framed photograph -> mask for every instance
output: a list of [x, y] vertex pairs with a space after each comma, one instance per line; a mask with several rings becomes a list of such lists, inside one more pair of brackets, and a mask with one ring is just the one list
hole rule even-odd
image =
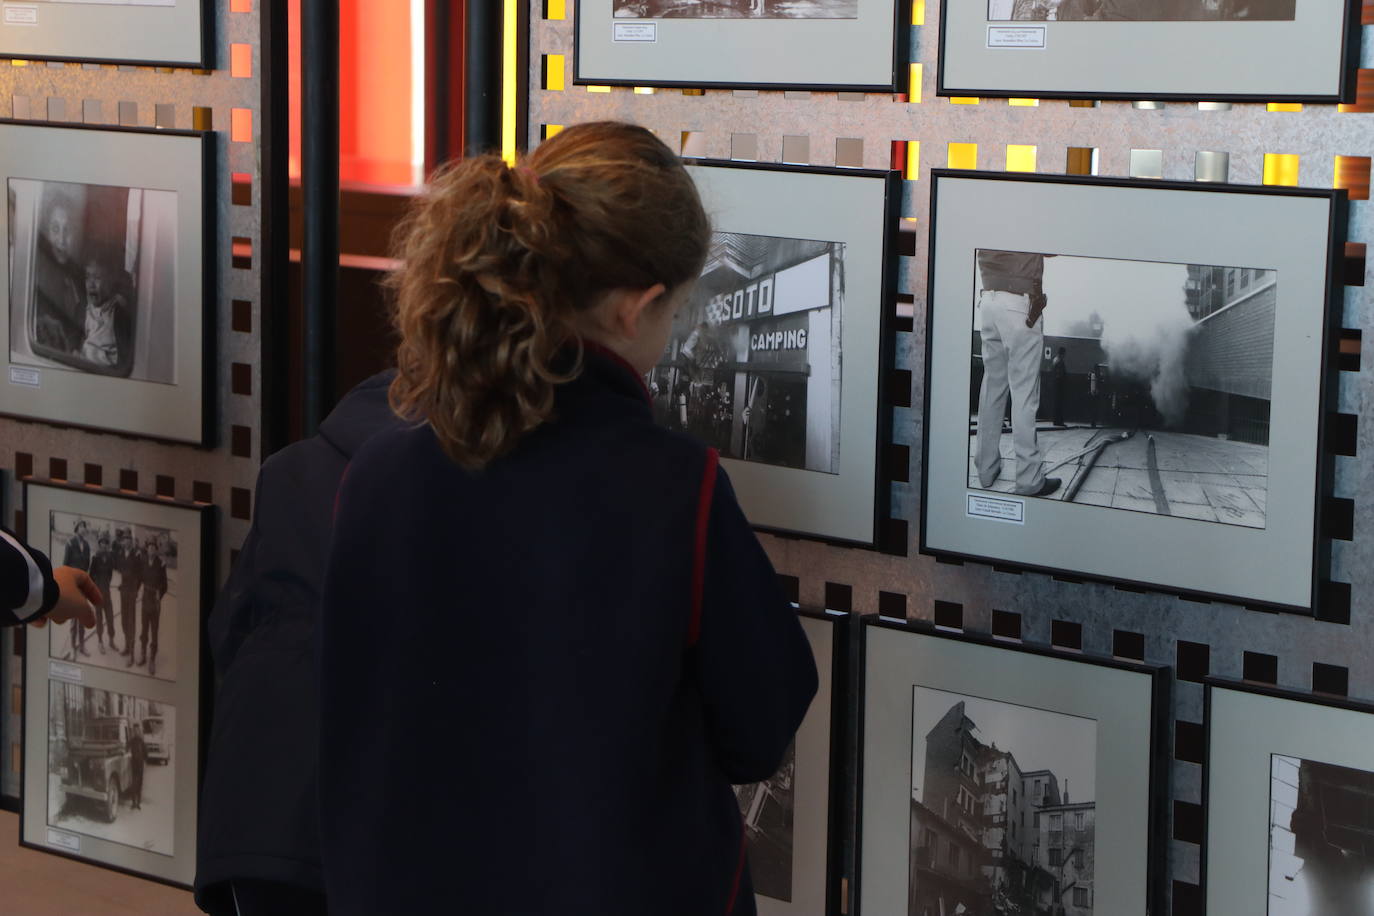
[[23, 0], [19, 2], [0, 2], [0, 57], [33, 60], [56, 60], [213, 69], [212, 3], [208, 0]]
[[194, 877], [196, 816], [204, 712], [210, 679], [202, 645], [202, 623], [212, 598], [211, 507], [114, 493], [80, 486], [29, 481], [25, 483], [27, 542], [42, 547], [55, 564], [85, 568], [107, 598], [91, 629], [75, 621], [30, 631], [24, 659], [25, 730], [23, 750], [21, 844], [179, 885], [189, 885]]
[[579, 84], [893, 92], [899, 90], [899, 77], [905, 73], [909, 5], [893, 0], [581, 0], [575, 5], [573, 81]]
[[0, 121], [0, 175], [9, 199], [3, 226], [9, 255], [0, 300], [8, 304], [8, 320], [0, 324], [0, 353], [7, 355], [7, 374], [0, 382], [0, 414], [196, 444], [207, 444], [211, 430], [214, 282], [212, 137], [206, 133], [147, 129], [113, 129]]
[[878, 450], [881, 434], [879, 388], [890, 345], [887, 329], [894, 302], [892, 242], [899, 181], [895, 172], [777, 166], [701, 160], [688, 162], [715, 229], [706, 265], [688, 303], [677, 313], [667, 349], [648, 379], [656, 417], [667, 427], [691, 433], [718, 449], [747, 517], [757, 527], [864, 545], [875, 544], [878, 520], [887, 505], [878, 480]]
[[1327, 345], [1339, 316], [1337, 271], [1345, 223], [1345, 191], [939, 171], [933, 174], [921, 548], [925, 552], [1309, 614], [1328, 563], [1318, 514], [1331, 477], [1321, 447], [1327, 391], [1335, 384]]
[[842, 766], [843, 723], [845, 706], [847, 615], [802, 612], [801, 622], [814, 651], [819, 677], [819, 689], [778, 772], [767, 781], [735, 787], [746, 831], [751, 873], [759, 916], [824, 916], [838, 909], [839, 834], [831, 828], [839, 823], [839, 795], [831, 789]]
[[937, 92], [943, 96], [973, 96], [1334, 103], [1353, 100], [1360, 39], [1360, 4], [1351, 0], [993, 0], [942, 1]]
[[1207, 752], [1204, 794], [1208, 828], [1201, 871], [1209, 915], [1216, 916], [1317, 916], [1321, 914], [1366, 914], [1374, 912], [1370, 873], [1374, 866], [1374, 706], [1335, 698], [1324, 698], [1213, 678], [1206, 687]]
[[1008, 913], [1143, 916], [1160, 900], [1163, 800], [1167, 798], [1168, 670], [936, 631], [923, 626], [865, 618], [863, 627], [858, 862], [860, 914], [993, 916]]

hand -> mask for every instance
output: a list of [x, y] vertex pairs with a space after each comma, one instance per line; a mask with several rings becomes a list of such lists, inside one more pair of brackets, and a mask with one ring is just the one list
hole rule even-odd
[[104, 606], [105, 599], [100, 590], [86, 572], [69, 566], [61, 566], [52, 571], [59, 588], [59, 598], [55, 606], [47, 615], [33, 622], [35, 626], [42, 627], [48, 619], [57, 625], [76, 618], [84, 627], [95, 627], [96, 619], [91, 605]]
[[1033, 328], [1041, 316], [1047, 306], [1047, 296], [1042, 292], [1038, 293], [1032, 293], [1030, 296], [1030, 309], [1024, 324], [1029, 328]]

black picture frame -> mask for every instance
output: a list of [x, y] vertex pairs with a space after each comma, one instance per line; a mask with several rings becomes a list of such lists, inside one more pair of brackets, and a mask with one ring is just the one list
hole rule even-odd
[[[914, 637], [932, 639], [947, 647], [940, 655], [972, 650], [1007, 665], [1014, 659], [1033, 659], [1142, 677], [1140, 693], [1148, 696], [1148, 750], [1143, 764], [1145, 825], [1135, 844], [1145, 855], [1137, 870], [1147, 894], [1140, 902], [1140, 914], [1154, 913], [1165, 898], [1166, 870], [1162, 867], [1167, 851], [1168, 800], [1170, 796], [1169, 726], [1173, 679], [1170, 667], [1144, 664], [947, 629], [922, 621], [902, 621], [879, 617], [863, 617], [857, 636], [857, 675], [855, 679], [857, 729], [856, 758], [857, 798], [855, 806], [855, 868], [851, 876], [851, 912], [863, 916], [895, 916], [890, 904], [881, 908], [865, 898], [865, 887], [869, 879], [865, 845], [888, 850], [896, 840], [887, 834], [880, 838], [868, 837], [872, 812], [865, 799], [871, 776], [868, 760], [872, 755], [869, 741], [874, 729], [868, 706], [873, 695], [869, 685], [874, 673], [874, 641]], [[913, 856], [907, 817], [899, 846], [906, 848], [902, 892], [904, 900], [910, 900], [910, 872]], [[1006, 703], [990, 685], [980, 685], [982, 700]], [[1060, 695], [1089, 694], [1078, 678]], [[907, 691], [917, 686], [944, 691], [929, 684], [932, 674], [925, 673], [925, 683], [902, 688]], [[905, 762], [912, 767], [912, 748], [908, 740], [905, 747]], [[1114, 916], [1125, 916], [1118, 910], [1102, 909]], [[899, 782], [911, 783], [909, 770]], [[898, 737], [912, 738], [908, 731]], [[883, 733], [890, 742], [890, 730]]]
[[[8, 378], [0, 379], [0, 416], [208, 448], [215, 445], [217, 425], [217, 247], [217, 134], [204, 131], [0, 119], [0, 185], [12, 187], [12, 181], [37, 186], [63, 185], [110, 186], [166, 195], [164, 219], [175, 213], [178, 248], [172, 258], [177, 272], [173, 290], [161, 294], [162, 307], [175, 309], [178, 317], [172, 339], [175, 378], [117, 377], [94, 372], [70, 359], [52, 360], [32, 344], [32, 333], [19, 342], [11, 340], [13, 308], [32, 310], [32, 303], [16, 304], [15, 295], [28, 295], [34, 280], [28, 275], [16, 284], [16, 266], [23, 270], [27, 260], [17, 255], [0, 278], [0, 299], [7, 320], [0, 329], [0, 354], [7, 366]], [[8, 242], [38, 249], [38, 202], [12, 227], [7, 218], [0, 223]], [[86, 151], [99, 148], [107, 152], [99, 158]]]
[[[841, 911], [843, 852], [846, 770], [849, 757], [845, 752], [851, 699], [849, 658], [853, 617], [846, 613], [798, 609], [798, 615], [815, 652], [820, 681], [818, 693], [797, 732], [792, 796], [793, 814], [791, 839], [792, 855], [788, 900], [766, 894], [778, 877], [764, 874], [764, 866], [749, 852], [759, 916], [831, 916]], [[751, 787], [738, 787], [747, 837], [754, 835], [743, 800], [752, 796]], [[819, 766], [823, 767], [822, 779], [812, 779]]]
[[[1357, 763], [1368, 774], [1374, 774], [1374, 756], [1365, 749], [1371, 746], [1365, 739], [1374, 734], [1374, 704], [1341, 696], [1305, 692], [1256, 682], [1217, 677], [1203, 677], [1205, 745], [1202, 763], [1201, 796], [1203, 835], [1200, 839], [1199, 882], [1203, 906], [1214, 916], [1253, 911], [1254, 891], [1228, 886], [1214, 902], [1208, 898], [1217, 888], [1215, 864], [1223, 862], [1223, 878], [1254, 864], [1254, 837], [1245, 830], [1246, 844], [1232, 844], [1225, 858], [1213, 854], [1213, 843], [1236, 839], [1234, 798], [1219, 799], [1212, 779], [1226, 765], [1227, 796], [1236, 791], [1243, 796], [1256, 788], [1256, 775], [1273, 774], [1273, 756], [1295, 756], [1301, 745], [1314, 740], [1328, 740], [1334, 745], [1345, 743], [1344, 749], [1312, 748], [1304, 750], [1325, 765], [1348, 768]], [[1290, 717], [1285, 718], [1279, 709], [1265, 710], [1264, 728], [1245, 729], [1265, 761], [1236, 769], [1237, 750], [1216, 740], [1217, 715], [1215, 709], [1218, 692], [1249, 700], [1289, 707]], [[1270, 813], [1273, 797], [1267, 792], [1248, 806]], [[1351, 753], [1351, 745], [1367, 759], [1357, 761], [1345, 759], [1338, 763], [1332, 757]], [[1266, 854], [1260, 887], [1268, 888], [1271, 863]], [[1341, 728], [1331, 729], [1332, 719], [1344, 720], [1347, 715], [1353, 718]], [[1264, 831], [1266, 852], [1272, 853], [1269, 830]], [[1299, 727], [1306, 735], [1295, 734], [1294, 724], [1300, 718]], [[1244, 910], [1226, 910], [1226, 906], [1248, 907]], [[1359, 728], [1353, 728], [1355, 720], [1364, 720]], [[1253, 726], [1257, 719], [1247, 718], [1246, 723]], [[1218, 805], [1226, 805], [1226, 811], [1215, 810]]]
[[[731, 448], [740, 434], [747, 391], [733, 392], [731, 443], [721, 442], [722, 465], [729, 472], [746, 515], [757, 530], [785, 536], [809, 538], [839, 545], [881, 549], [881, 528], [889, 512], [890, 482], [879, 472], [883, 447], [890, 439], [891, 414], [884, 385], [893, 361], [897, 257], [901, 177], [894, 171], [688, 158], [684, 163], [697, 180], [719, 236], [762, 236], [781, 245], [804, 238], [847, 247], [840, 260], [844, 286], [844, 322], [833, 345], [841, 347], [838, 405], [832, 410], [830, 446], [839, 452], [821, 471], [804, 464], [771, 464], [732, 457]], [[664, 382], [672, 398], [687, 370], [679, 352], [710, 303], [693, 299], [679, 314], [665, 359], [650, 373], [652, 387], [664, 372], [676, 373]], [[742, 329], [749, 323], [777, 319], [771, 311], [764, 318], [761, 299], [759, 311], [722, 321], [712, 327]], [[835, 204], [836, 214], [800, 215], [798, 201], [815, 201], [817, 194]], [[745, 360], [727, 363], [736, 387], [749, 370]], [[867, 194], [872, 209], [854, 206], [852, 199]], [[777, 213], [752, 206], [760, 201], [779, 209]], [[655, 411], [667, 419], [664, 405], [656, 404]], [[694, 296], [707, 294], [700, 283]], [[763, 361], [758, 372], [772, 372]], [[708, 258], [707, 274], [715, 269]]]
[[[1073, 76], [1041, 75], [1035, 59], [1027, 60], [1026, 55], [1047, 55], [1062, 43], [1055, 34], [1056, 29], [1100, 29], [1148, 25], [1159, 34], [1118, 49], [1116, 59], [1127, 56], [1153, 62], [1152, 76], [1167, 70], [1160, 62], [1168, 61], [1171, 67], [1183, 62], [1201, 66], [1191, 47], [1183, 51], [1166, 32], [1169, 27], [1183, 29], [1202, 24], [1185, 20], [1119, 23], [1087, 22], [1004, 21], [1007, 28], [1040, 29], [1039, 44], [1025, 47], [1008, 46], [999, 50], [1016, 60], [1015, 74], [988, 76], [989, 82], [946, 76], [952, 59], [962, 65], [962, 54], [997, 52], [991, 43], [992, 20], [982, 20], [984, 28], [976, 28], [969, 7], [958, 7], [962, 19], [955, 28], [965, 40], [958, 45], [950, 33], [950, 0], [940, 0], [939, 61], [937, 72], [937, 95], [949, 97], [1028, 97], [1050, 99], [1070, 99], [1239, 102], [1331, 104], [1354, 101], [1361, 40], [1360, 2], [1345, 0], [1330, 24], [1339, 30], [1334, 47], [1311, 52], [1306, 60], [1336, 60], [1336, 73], [1318, 90], [1295, 92], [1283, 73], [1276, 76], [1268, 66], [1238, 67], [1236, 60], [1217, 61], [1207, 56], [1207, 64], [1232, 79], [1238, 71], [1265, 75], [1275, 80], [1268, 87], [1227, 88], [1224, 82], [1205, 84], [1206, 75], [1185, 75], [1177, 86], [1165, 82], [1129, 83], [1110, 89], [1091, 84], [1091, 76], [1078, 83], [1081, 73], [1103, 77], [1100, 61], [1078, 63], [1073, 58], [1063, 67]], [[1261, 60], [1292, 56], [1291, 36], [1263, 36], [1267, 47], [1281, 47], [1283, 52], [1276, 54], [1257, 49], [1252, 52]], [[975, 48], [970, 40], [975, 34], [990, 36]], [[1270, 22], [1236, 22], [1242, 26], [1269, 26]], [[985, 11], [989, 0], [977, 0]], [[995, 71], [982, 67], [983, 74]]]
[[[213, 0], [179, 0], [172, 6], [146, 6], [121, 3], [99, 4], [35, 4], [19, 18], [11, 19], [9, 13], [0, 23], [0, 57], [39, 61], [57, 61], [202, 69], [214, 69], [215, 25]], [[120, 29], [119, 16], [131, 20]]]
[[[891, 67], [878, 78], [845, 80], [819, 74], [814, 78], [794, 77], [768, 78], [750, 73], [715, 77], [658, 75], [630, 64], [617, 66], [607, 63], [605, 71], [586, 64], [589, 39], [583, 34], [595, 25], [613, 29], [615, 20], [603, 8], [592, 14], [585, 11], [583, 1], [575, 4], [572, 72], [574, 85], [638, 86], [642, 87], [798, 91], [902, 92], [908, 62], [910, 33], [908, 3], [892, 0], [890, 14], [876, 17], [891, 27]], [[710, 41], [719, 40], [721, 29], [728, 35], [733, 23], [746, 22], [738, 19], [712, 19], [711, 23], [723, 23], [712, 28], [697, 28], [703, 34], [693, 38], [686, 48], [688, 54], [700, 46], [699, 61], [711, 60], [718, 70], [722, 59], [711, 48]], [[797, 57], [807, 61], [802, 69], [816, 66], [816, 56], [795, 47], [796, 37], [784, 34], [756, 40], [772, 43], [787, 42], [794, 47]], [[821, 49], [827, 40], [822, 36], [806, 39]], [[864, 49], [872, 46], [865, 43], [853, 49], [855, 54], [866, 56]], [[778, 61], [773, 59], [760, 71], [776, 70]], [[684, 19], [650, 20], [633, 21], [683, 23]], [[787, 24], [795, 20], [768, 20]], [[613, 0], [596, 0], [607, 4]], [[765, 47], [749, 44], [744, 47]]]
[[[931, 178], [931, 225], [929, 249], [929, 282], [930, 296], [926, 319], [924, 423], [922, 433], [923, 482], [919, 542], [921, 553], [953, 560], [994, 564], [1000, 567], [1110, 584], [1136, 590], [1145, 589], [1202, 601], [1220, 601], [1249, 607], [1309, 615], [1316, 614], [1320, 596], [1329, 576], [1330, 542], [1324, 533], [1323, 515], [1333, 481], [1334, 458], [1324, 447], [1328, 405], [1336, 389], [1338, 368], [1333, 353], [1334, 343], [1339, 337], [1344, 248], [1348, 208], [1345, 190], [1223, 184], [1154, 180], [934, 169]], [[954, 478], [941, 471], [937, 449], [948, 446], [947, 442], [934, 440], [954, 427], [952, 400], [936, 403], [936, 388], [948, 389], [958, 381], [964, 396], [972, 397], [967, 387], [971, 372], [960, 381], [950, 372], [955, 357], [942, 355], [940, 347], [965, 346], [966, 337], [957, 340], [949, 336], [956, 326], [943, 311], [953, 309], [968, 310], [978, 294], [976, 272], [967, 271], [967, 264], [959, 263], [958, 270], [966, 271], [968, 277], [949, 285], [941, 268], [941, 258], [950, 259], [954, 256], [940, 247], [946, 235], [942, 232], [940, 197], [941, 187], [950, 188], [950, 183], [971, 181], [999, 185], [990, 195], [1006, 189], [1024, 188], [1047, 189], [1041, 194], [1045, 198], [1064, 196], [1063, 206], [1043, 211], [1043, 222], [1035, 228], [1069, 238], [1075, 230], [1071, 224], [1078, 206], [1092, 194], [1100, 197], [1099, 203], [1105, 202], [1109, 193], [1115, 207], [1126, 197], [1139, 198], [1132, 209], [1124, 213], [1109, 208], [1100, 212], [1092, 224], [1083, 234], [1083, 243], [1073, 242], [1072, 249], [1049, 252], [1027, 233], [1027, 244], [975, 244], [965, 253], [971, 258], [976, 248], [1010, 248], [1015, 251], [1035, 251], [1079, 257], [1139, 262], [1156, 261], [1189, 265], [1202, 261], [1209, 252], [1199, 252], [1196, 260], [1180, 257], [1146, 257], [1135, 252], [1104, 253], [1113, 242], [1109, 234], [1116, 230], [1102, 225], [1101, 212], [1110, 212], [1119, 227], [1140, 221], [1145, 203], [1163, 220], [1167, 215], [1161, 195], [1186, 195], [1188, 207], [1196, 209], [1206, 202], [1214, 202], [1213, 227], [1229, 218], [1240, 206], [1295, 209], [1309, 206], [1325, 210], [1304, 215], [1314, 249], [1321, 252], [1298, 266], [1306, 280], [1302, 294], [1284, 293], [1277, 310], [1276, 328], [1282, 329], [1284, 320], [1301, 323], [1308, 338], [1304, 352], [1307, 362], [1295, 369], [1283, 364], [1286, 376], [1274, 370], [1273, 377], [1288, 384], [1298, 380], [1314, 389], [1312, 400], [1298, 408], [1290, 404], [1274, 421], [1311, 423], [1310, 436], [1306, 432], [1291, 445], [1283, 445], [1282, 457], [1304, 467], [1304, 475], [1300, 486], [1280, 494], [1310, 513], [1310, 525], [1298, 523], [1299, 513], [1290, 518], [1290, 526], [1269, 526], [1258, 529], [1268, 538], [1278, 538], [1295, 523], [1301, 528], [1301, 550], [1293, 546], [1286, 555], [1302, 557], [1307, 570], [1297, 577], [1302, 584], [1301, 595], [1295, 586], [1290, 599], [1272, 597], [1268, 588], [1245, 593], [1237, 586], [1244, 573], [1230, 569], [1229, 564], [1213, 564], [1234, 573], [1235, 582], [1203, 586], [1182, 581], [1176, 563], [1185, 545], [1173, 543], [1163, 546], [1158, 540], [1150, 545], [1151, 555], [1160, 555], [1160, 572], [1123, 574], [1109, 569], [1110, 563], [1072, 562], [1076, 551], [1066, 549], [1049, 556], [1049, 545], [1039, 549], [1044, 556], [1030, 560], [1020, 548], [999, 553], [995, 547], [984, 549], [966, 549], [949, 546], [950, 525], [967, 524], [946, 510], [939, 513], [939, 526], [932, 516], [932, 495], [938, 487], [951, 486]], [[1156, 533], [1161, 538], [1166, 531], [1171, 542], [1182, 532], [1198, 538], [1195, 528], [1185, 526], [1207, 524], [1190, 518], [1174, 518]], [[1246, 230], [1254, 233], [1299, 232], [1291, 222], [1258, 220]], [[1147, 516], [1146, 512], [1112, 512], [1098, 517], [1111, 517], [1118, 522], [1130, 517], [1132, 524], [1144, 524], [1135, 518]], [[1211, 526], [1221, 533], [1217, 537], [1241, 537], [1238, 525], [1216, 524]], [[1031, 506], [1060, 505], [1054, 501], [1018, 496], [1029, 512]], [[1275, 360], [1298, 360], [1291, 347], [1275, 348]], [[1159, 241], [1160, 245], [1178, 250], [1188, 242], [1186, 238], [1177, 237]], [[955, 286], [963, 293], [972, 290], [971, 299], [942, 300]], [[1059, 524], [1041, 535], [1057, 537], [1073, 532], [1064, 524]], [[1266, 489], [1268, 512], [1274, 512], [1274, 489]], [[959, 484], [971, 496], [987, 489]], [[1275, 460], [1275, 451], [1266, 444], [1269, 468]], [[1155, 525], [1164, 521], [1162, 515], [1147, 515]], [[1159, 553], [1171, 550], [1174, 566]], [[1306, 309], [1310, 312], [1295, 318], [1291, 313], [1296, 309]], [[1228, 201], [1238, 202], [1236, 206], [1219, 215]], [[1083, 512], [1098, 511], [1098, 506], [1081, 506]], [[1269, 488], [1274, 471], [1267, 472], [1265, 487]], [[1227, 265], [1226, 270], [1238, 269], [1243, 265]], [[1127, 540], [1123, 552], [1136, 542]], [[1066, 190], [1077, 196], [1070, 198], [1062, 193]], [[1287, 390], [1273, 381], [1274, 388]], [[1204, 231], [1195, 226], [1187, 231]], [[1257, 529], [1248, 528], [1245, 537]], [[1283, 337], [1291, 343], [1292, 334]], [[1107, 528], [1094, 526], [1101, 533]], [[957, 537], [967, 540], [962, 531]], [[941, 408], [948, 411], [942, 418]], [[1258, 270], [1262, 265], [1250, 264]]]
[[[21, 754], [20, 846], [184, 889], [191, 889], [196, 867], [196, 811], [211, 733], [214, 669], [206, 631], [218, 581], [215, 569], [215, 523], [218, 510], [212, 505], [31, 477], [23, 477], [26, 526], [33, 532], [36, 522], [33, 505], [37, 491], [48, 491], [58, 500], [96, 499], [95, 505], [130, 505], [161, 519], [182, 513], [187, 524], [178, 530], [183, 538], [193, 533], [198, 548], [188, 551], [178, 544], [178, 571], [189, 559], [197, 563], [197, 587], [190, 592], [197, 607], [178, 610], [177, 674], [170, 686], [145, 673], [127, 673], [111, 666], [88, 664], [75, 657], [70, 664], [52, 659], [49, 645], [53, 629], [72, 624], [49, 625], [27, 641], [22, 665], [26, 712]], [[156, 691], [159, 705], [174, 704], [173, 740], [162, 768], [169, 769], [174, 757], [181, 770], [168, 777], [172, 782], [172, 853], [97, 835], [81, 827], [58, 827], [49, 823], [51, 749], [48, 745], [50, 688], [58, 684], [146, 700]], [[36, 779], [31, 772], [35, 729], [41, 731], [44, 756]], [[44, 786], [43, 799], [35, 806], [29, 790], [35, 785]], [[126, 793], [116, 789], [116, 809], [131, 804]], [[81, 851], [86, 840], [95, 841], [93, 850]], [[192, 662], [193, 671], [184, 670], [185, 662]], [[76, 849], [66, 846], [76, 836]], [[114, 595], [106, 595], [114, 611]], [[54, 674], [55, 666], [61, 666], [61, 677]], [[125, 517], [123, 523], [143, 524]], [[45, 714], [36, 722], [39, 707]], [[191, 731], [194, 741], [182, 738]], [[72, 512], [70, 507], [51, 511]]]

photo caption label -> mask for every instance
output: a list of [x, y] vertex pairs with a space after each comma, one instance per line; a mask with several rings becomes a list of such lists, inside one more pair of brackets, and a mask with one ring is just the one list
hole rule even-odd
[[1025, 500], [1000, 498], [972, 494], [967, 494], [967, 517], [979, 518], [1006, 523], [1025, 525]]
[[52, 846], [58, 847], [71, 852], [79, 852], [81, 848], [81, 841], [79, 836], [51, 828], [47, 828], [47, 843]]
[[49, 672], [51, 677], [79, 683], [83, 682], [83, 671], [79, 666], [50, 659]]
[[987, 48], [1035, 49], [1044, 49], [1046, 45], [1046, 36], [1047, 28], [1043, 26], [989, 26], [987, 32]]
[[11, 384], [37, 388], [41, 386], [41, 371], [37, 369], [11, 366], [9, 370], [9, 380]]
[[619, 22], [613, 24], [613, 42], [656, 42], [656, 22]]
[[19, 5], [5, 4], [3, 11], [3, 22], [7, 25], [17, 25], [38, 26], [38, 7], [30, 5]]

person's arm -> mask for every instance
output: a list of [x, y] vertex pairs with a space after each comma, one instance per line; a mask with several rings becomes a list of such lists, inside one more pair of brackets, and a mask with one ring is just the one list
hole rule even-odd
[[41, 552], [28, 547], [7, 529], [0, 527], [0, 625], [17, 625], [37, 618], [48, 612], [57, 603], [59, 592], [49, 561]]
[[0, 527], [0, 626], [16, 625], [50, 619], [59, 624], [77, 617], [85, 626], [95, 626], [95, 619], [88, 602], [101, 605], [105, 599], [86, 572], [67, 566], [53, 570], [47, 558], [42, 552], [28, 546], [7, 529]]
[[708, 730], [718, 764], [731, 783], [742, 784], [766, 779], [776, 771], [817, 690], [818, 678], [813, 654], [795, 610], [783, 596], [775, 571], [739, 507], [725, 471], [717, 470], [707, 521], [699, 623], [695, 649]]

